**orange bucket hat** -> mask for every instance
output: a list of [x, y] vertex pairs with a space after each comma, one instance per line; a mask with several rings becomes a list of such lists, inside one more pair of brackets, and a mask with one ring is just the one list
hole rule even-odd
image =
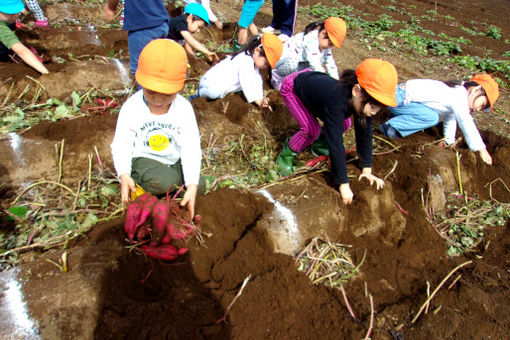
[[280, 58], [283, 52], [283, 44], [281, 40], [275, 35], [270, 33], [264, 33], [261, 38], [261, 43], [264, 49], [265, 54], [268, 61], [273, 69]]
[[346, 22], [342, 19], [337, 17], [331, 17], [325, 20], [324, 26], [328, 34], [329, 38], [335, 47], [340, 48], [344, 39], [345, 39], [347, 32]]
[[139, 58], [137, 72], [136, 70], [135, 78], [139, 85], [146, 89], [165, 94], [171, 94], [179, 92], [184, 86], [184, 82], [186, 77], [187, 65], [188, 61], [186, 53], [183, 47], [175, 41], [168, 39], [156, 39], [147, 44], [142, 51]]
[[378, 59], [367, 58], [356, 67], [356, 74], [359, 85], [369, 93], [376, 100], [385, 105], [393, 107], [397, 106], [397, 102], [395, 98], [398, 81], [398, 75], [394, 66], [389, 62]]
[[482, 111], [490, 112], [493, 108], [495, 103], [499, 96], [499, 86], [497, 82], [493, 78], [493, 77], [488, 74], [477, 74], [470, 79], [479, 84], [484, 89], [490, 104], [490, 109], [485, 109]]

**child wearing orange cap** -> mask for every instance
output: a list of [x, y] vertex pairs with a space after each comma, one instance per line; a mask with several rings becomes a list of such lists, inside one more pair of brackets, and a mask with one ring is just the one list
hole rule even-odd
[[438, 124], [442, 115], [443, 118], [443, 131], [446, 144], [451, 145], [455, 143], [456, 128], [458, 124], [470, 149], [474, 152], [478, 152], [484, 162], [491, 165], [493, 160], [489, 154], [471, 115], [471, 110], [490, 112], [499, 96], [499, 87], [496, 81], [488, 74], [477, 74], [470, 81], [464, 82], [454, 80], [446, 82], [428, 79], [415, 79], [399, 85], [396, 95], [398, 106], [390, 109], [392, 116], [387, 122], [380, 125], [381, 131], [390, 138], [404, 137]]
[[372, 136], [373, 132], [372, 119], [381, 109], [387, 106], [396, 106], [395, 94], [398, 81], [397, 71], [391, 63], [377, 59], [365, 59], [355, 70], [345, 70], [338, 80], [321, 72], [314, 72], [305, 70], [294, 73], [284, 79], [281, 89], [281, 95], [288, 109], [299, 125], [300, 130], [290, 138], [286, 140], [282, 151], [277, 158], [277, 162], [283, 175], [288, 175], [294, 171], [293, 161], [297, 154], [316, 141], [322, 133], [318, 118], [323, 122], [322, 135], [326, 142], [326, 147], [315, 148], [319, 153], [328, 154], [330, 158], [335, 183], [339, 188], [342, 199], [345, 204], [351, 204], [354, 195], [350, 189], [346, 166], [346, 157], [342, 135], [349, 126], [345, 121], [352, 116], [354, 123], [357, 150], [363, 170], [357, 180], [365, 178], [378, 189], [384, 187], [384, 181], [372, 174]]
[[225, 97], [229, 93], [242, 91], [245, 97], [249, 103], [253, 102], [260, 107], [269, 107], [270, 109], [268, 98], [264, 98], [262, 77], [258, 71], [269, 66], [273, 68], [282, 54], [283, 46], [281, 40], [273, 34], [266, 33], [261, 36], [252, 37], [243, 49], [231, 56], [229, 56], [208, 70], [201, 79], [199, 85], [197, 92], [198, 96], [210, 99], [216, 99]]
[[335, 79], [338, 79], [338, 70], [332, 52], [332, 47], [341, 48], [342, 43], [345, 38], [347, 28], [344, 20], [336, 17], [331, 17], [322, 22], [315, 22], [310, 24], [306, 27], [304, 32], [297, 34], [285, 42], [283, 55], [272, 71], [272, 78], [271, 83], [275, 89], [279, 89], [284, 77], [303, 69], [310, 68], [312, 71], [325, 72]]
[[18, 38], [13, 31], [15, 28], [15, 22], [19, 15], [23, 11], [24, 6], [21, 0], [2, 0], [0, 3], [0, 60], [4, 61], [8, 60], [15, 53], [27, 64], [42, 74], [49, 74], [48, 70], [32, 51], [25, 46]]
[[[121, 108], [113, 141], [111, 147], [114, 164], [121, 182], [121, 195], [123, 203], [129, 202], [130, 192], [136, 192], [136, 183], [145, 190], [157, 195], [161, 195], [184, 184], [187, 188], [180, 206], [187, 206], [192, 217], [194, 216], [196, 195], [204, 192], [205, 186], [200, 177], [201, 161], [200, 135], [193, 108], [189, 102], [178, 93], [184, 86], [188, 61], [184, 48], [176, 42], [168, 39], [156, 39], [149, 43], [141, 52], [135, 78], [142, 89], [131, 96]], [[172, 60], [171, 66], [167, 63]]]

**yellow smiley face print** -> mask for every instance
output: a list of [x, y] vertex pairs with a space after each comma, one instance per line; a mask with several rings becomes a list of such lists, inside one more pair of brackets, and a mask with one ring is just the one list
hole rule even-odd
[[149, 145], [153, 151], [161, 151], [165, 149], [168, 145], [169, 144], [169, 140], [167, 136], [161, 135], [155, 135], [149, 138]]

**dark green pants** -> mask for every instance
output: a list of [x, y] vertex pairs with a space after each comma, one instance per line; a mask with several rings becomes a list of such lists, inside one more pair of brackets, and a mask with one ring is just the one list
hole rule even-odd
[[[142, 157], [132, 158], [132, 167], [131, 176], [135, 182], [141, 186], [144, 190], [156, 195], [165, 195], [170, 186], [170, 192], [175, 191], [184, 184], [182, 168], [180, 160], [173, 165], [167, 165], [152, 159]], [[205, 182], [200, 177], [197, 194], [202, 195], [205, 191]]]

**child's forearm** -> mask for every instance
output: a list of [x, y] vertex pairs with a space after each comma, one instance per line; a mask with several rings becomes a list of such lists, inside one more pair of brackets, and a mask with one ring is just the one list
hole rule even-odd
[[188, 34], [184, 36], [185, 39], [188, 44], [194, 49], [202, 53], [207, 55], [211, 53], [205, 46], [191, 36], [192, 35], [188, 33]]
[[11, 49], [14, 52], [28, 65], [35, 69], [42, 74], [48, 74], [49, 72], [48, 70], [26, 46], [19, 42], [13, 45]]

